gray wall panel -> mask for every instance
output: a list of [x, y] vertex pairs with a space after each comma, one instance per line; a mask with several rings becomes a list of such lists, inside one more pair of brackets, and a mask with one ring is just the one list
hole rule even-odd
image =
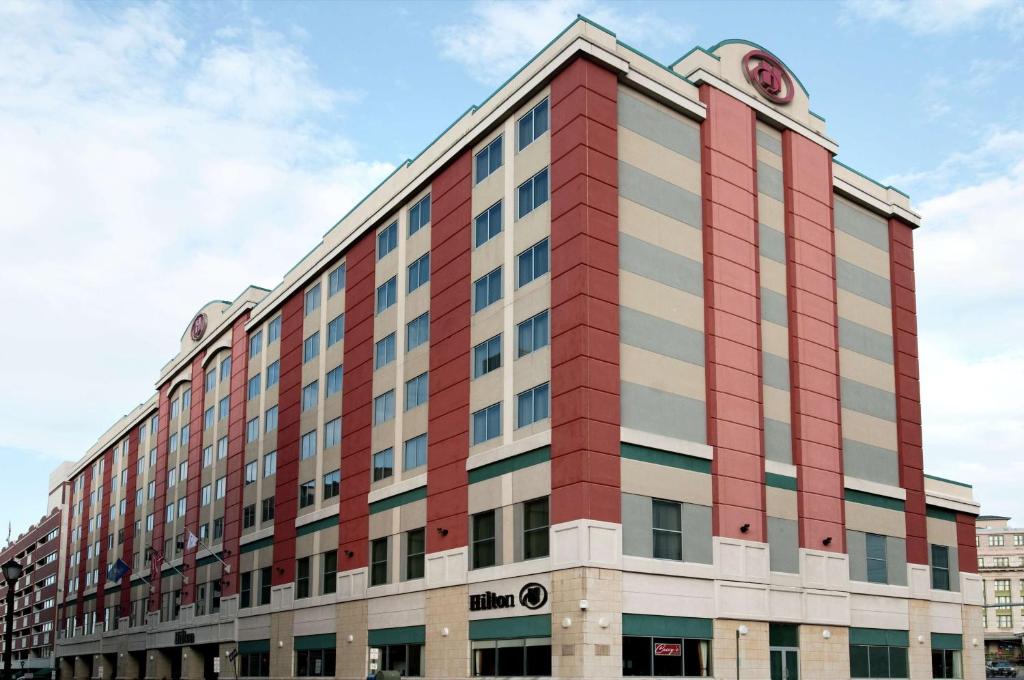
[[888, 363], [893, 364], [893, 342], [891, 336], [880, 332], [844, 318], [839, 317], [839, 343], [842, 347], [879, 360]]
[[843, 439], [843, 452], [844, 474], [851, 477], [892, 485], [899, 486], [899, 464], [897, 452], [848, 439]]
[[905, 539], [897, 537], [888, 536], [886, 538], [887, 580], [890, 585], [899, 585], [903, 586], [907, 585], [907, 575], [906, 546]]
[[781, 171], [763, 162], [757, 161], [757, 185], [758, 191], [781, 202], [784, 200], [783, 187], [783, 176]]
[[764, 417], [765, 454], [767, 459], [792, 465], [792, 433], [790, 424]]
[[706, 444], [707, 434], [706, 404], [702, 401], [640, 385], [623, 381], [621, 385], [621, 410], [622, 426], [652, 433], [683, 439]]
[[847, 551], [849, 558], [849, 563], [850, 579], [856, 581], [867, 582], [866, 541], [864, 532], [851, 530], [847, 530], [846, 534], [847, 542]]
[[702, 332], [628, 307], [620, 307], [620, 338], [623, 343], [700, 366], [704, 366], [704, 336]]
[[887, 307], [891, 307], [891, 288], [889, 280], [840, 258], [836, 258], [837, 287]]
[[763, 224], [759, 224], [759, 242], [760, 254], [777, 262], [785, 264], [786, 260], [785, 245], [785, 237], [784, 233]]
[[756, 137], [757, 145], [780, 156], [782, 155], [782, 147], [781, 142], [762, 130], [758, 129], [756, 133]]
[[682, 510], [683, 549], [683, 560], [687, 562], [696, 562], [708, 564], [713, 563], [712, 530], [712, 507], [688, 503], [684, 503]]
[[770, 566], [771, 571], [794, 573], [799, 573], [799, 554], [798, 521], [768, 516], [767, 520]]
[[704, 292], [704, 279], [702, 263], [670, 251], [624, 233], [619, 233], [619, 251], [620, 265], [622, 269], [703, 298]]
[[841, 405], [845, 408], [879, 418], [895, 422], [896, 418], [896, 402], [894, 393], [871, 386], [843, 377], [840, 381]]
[[700, 196], [627, 163], [619, 161], [619, 186], [620, 196], [698, 229], [702, 228]]
[[700, 161], [700, 141], [698, 128], [620, 89], [618, 101], [618, 121], [620, 125], [678, 153], [697, 161]]
[[787, 299], [784, 295], [763, 287], [760, 289], [761, 295], [761, 312], [763, 320], [772, 322], [784, 327], [788, 327], [788, 316]]
[[652, 513], [651, 497], [632, 494], [622, 493], [623, 554], [652, 558], [653, 550]]
[[889, 238], [887, 222], [883, 218], [869, 214], [865, 211], [855, 207], [847, 201], [837, 196], [834, 202], [834, 221], [835, 227], [886, 252], [889, 248]]
[[763, 375], [763, 380], [765, 385], [784, 390], [790, 390], [790, 383], [789, 362], [785, 359], [776, 355], [766, 352], [762, 352]]

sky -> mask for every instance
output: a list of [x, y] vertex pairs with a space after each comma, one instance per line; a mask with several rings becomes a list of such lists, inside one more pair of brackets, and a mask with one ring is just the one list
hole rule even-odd
[[925, 454], [928, 473], [971, 482], [984, 513], [1012, 515], [1024, 526], [1024, 348], [1024, 275], [1020, 261], [1024, 248], [1024, 98], [1018, 76], [1024, 65], [1024, 4], [1003, 0], [682, 3], [597, 0], [532, 0], [528, 2], [397, 2], [39, 3], [5, 0], [0, 5], [0, 300], [6, 318], [0, 327], [0, 452], [0, 521], [19, 533], [44, 514], [48, 473], [63, 460], [79, 458], [115, 421], [151, 395], [160, 367], [176, 354], [181, 333], [199, 308], [212, 299], [233, 299], [249, 284], [272, 288], [347, 210], [403, 160], [414, 156], [472, 104], [479, 103], [580, 13], [615, 32], [621, 40], [667, 65], [696, 45], [708, 47], [727, 37], [752, 39], [780, 56], [810, 91], [812, 110], [825, 117], [842, 162], [909, 193], [925, 222], [915, 234]]

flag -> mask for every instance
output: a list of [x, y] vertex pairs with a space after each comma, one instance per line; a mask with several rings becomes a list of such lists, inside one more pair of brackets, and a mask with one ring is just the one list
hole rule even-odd
[[188, 534], [186, 546], [186, 550], [191, 550], [197, 547], [198, 543], [198, 538], [193, 532], [189, 531]]
[[110, 566], [107, 573], [107, 579], [110, 581], [117, 582], [121, 580], [125, 575], [131, 571], [131, 569], [129, 565], [121, 559], [118, 559], [115, 563]]
[[162, 552], [157, 550], [151, 547], [148, 549], [149, 553], [150, 559], [154, 565], [155, 564], [157, 568], [161, 567], [164, 561], [164, 556]]

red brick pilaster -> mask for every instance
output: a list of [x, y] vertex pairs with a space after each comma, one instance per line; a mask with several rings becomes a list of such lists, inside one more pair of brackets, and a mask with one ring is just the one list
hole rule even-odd
[[[188, 418], [190, 436], [187, 451], [188, 475], [185, 481], [186, 491], [186, 513], [183, 523], [183, 530], [186, 548], [189, 531], [198, 535], [198, 527], [201, 479], [204, 424], [205, 384], [204, 362], [206, 352], [203, 350], [192, 359], [190, 384], [191, 402]], [[189, 578], [189, 583], [181, 588], [181, 606], [193, 604], [195, 600], [196, 579], [195, 570], [197, 549], [183, 551], [183, 563], [182, 570]]]
[[113, 500], [111, 489], [111, 477], [113, 473], [113, 450], [117, 444], [102, 455], [103, 465], [102, 479], [98, 488], [98, 495], [102, 493], [102, 502], [98, 502], [97, 510], [101, 513], [100, 518], [100, 526], [97, 538], [100, 544], [99, 552], [96, 556], [98, 574], [96, 606], [96, 615], [98, 624], [104, 621], [106, 605], [105, 599], [106, 575], [108, 548], [108, 535], [110, 531], [110, 505]]
[[[295, 566], [295, 519], [297, 515], [302, 366], [304, 311], [304, 294], [302, 290], [294, 292], [284, 303], [281, 311], [280, 366], [278, 396], [277, 468], [275, 490], [275, 505], [272, 585], [280, 585], [293, 582]], [[238, 410], [242, 415], [242, 437], [244, 433], [245, 396], [244, 391], [239, 395]], [[240, 441], [241, 453], [244, 459], [244, 441]], [[234, 554], [238, 553], [236, 537]], [[240, 488], [236, 495], [240, 496], [242, 492]], [[234, 530], [240, 533], [240, 526]]]
[[707, 107], [707, 117], [701, 127], [702, 201], [704, 250], [705, 334], [708, 443], [715, 449], [712, 467], [713, 489], [713, 535], [765, 542], [766, 534], [762, 376], [760, 317], [759, 240], [757, 195], [755, 117], [751, 108], [729, 95], [708, 85], [701, 85], [700, 98]]
[[[166, 515], [167, 467], [169, 451], [170, 387], [168, 383], [159, 387], [158, 416], [158, 429], [156, 436], [157, 460], [155, 474], [155, 498], [153, 503], [154, 527], [149, 544], [142, 547], [143, 554], [148, 547], [163, 555], [165, 537]], [[150, 564], [150, 595], [148, 612], [156, 612], [160, 610], [162, 582], [162, 561], [154, 556]], [[168, 559], [174, 556], [163, 556]]]
[[120, 606], [119, 617], [126, 617], [130, 615], [131, 607], [131, 581], [135, 576], [136, 566], [133, 561], [135, 540], [135, 523], [137, 512], [135, 501], [138, 486], [139, 426], [144, 426], [148, 420], [144, 419], [128, 431], [128, 452], [124, 464], [128, 473], [124, 493], [126, 501], [126, 512], [123, 519], [124, 539], [120, 550], [121, 558], [132, 570], [122, 578], [121, 585]]
[[[240, 538], [242, 529], [243, 475], [245, 452], [246, 391], [248, 376], [248, 336], [245, 326], [251, 314], [247, 311], [233, 321], [231, 343], [230, 407], [228, 430], [228, 452], [223, 544], [222, 548], [224, 560], [230, 568], [230, 573], [222, 573], [221, 580], [222, 595], [226, 597], [237, 594], [239, 587], [238, 577]], [[298, 374], [301, 382], [301, 366]], [[282, 375], [282, 391], [285, 386]], [[294, 534], [294, 525], [290, 528]]]

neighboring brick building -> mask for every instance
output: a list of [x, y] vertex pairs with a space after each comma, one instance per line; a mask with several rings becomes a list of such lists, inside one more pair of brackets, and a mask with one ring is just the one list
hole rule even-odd
[[[61, 678], [207, 678], [237, 648], [239, 676], [364, 678], [374, 668], [399, 669], [407, 676], [735, 677], [738, 629], [741, 677], [917, 677], [982, 677], [982, 593], [973, 540], [976, 508], [969, 488], [923, 475], [912, 233], [919, 221], [906, 196], [843, 166], [801, 83], [779, 60], [749, 42], [727, 41], [663, 67], [581, 18], [482, 104], [473, 108], [346, 215], [273, 291], [250, 287], [233, 301], [207, 303], [183, 334], [179, 353], [160, 370], [155, 394], [110, 429], [73, 469], [67, 591], [57, 649]], [[119, 557], [134, 571], [113, 584], [106, 574]]]
[[984, 582], [986, 657], [993, 660], [1024, 661], [1021, 642], [1024, 635], [1024, 529], [1010, 526], [1010, 517], [984, 515], [977, 518], [977, 536], [978, 570]]
[[[50, 479], [50, 490], [47, 514], [0, 550], [0, 565], [12, 559], [20, 563], [24, 570], [15, 587], [15, 610], [12, 652], [12, 667], [18, 675], [31, 673], [38, 677], [50, 678], [55, 668], [54, 645], [56, 635], [58, 603], [62, 594], [63, 522], [66, 518], [64, 506], [67, 489], [65, 478], [70, 466], [62, 466]], [[0, 574], [0, 631], [5, 622], [7, 587], [6, 580]], [[0, 636], [0, 652], [4, 649], [4, 639]]]

